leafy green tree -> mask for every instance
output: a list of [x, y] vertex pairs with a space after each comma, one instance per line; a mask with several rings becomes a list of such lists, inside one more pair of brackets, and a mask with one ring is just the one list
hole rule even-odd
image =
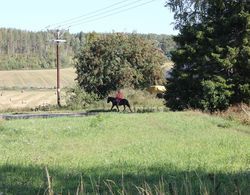
[[250, 8], [250, 4], [242, 1], [228, 0], [223, 0], [213, 1], [214, 0], [203, 1], [187, 0], [183, 1], [171, 0], [167, 2], [175, 13], [175, 17], [177, 21], [176, 28], [180, 29], [180, 34], [174, 38], [178, 46], [177, 50], [172, 53], [172, 59], [175, 65], [170, 76], [167, 81], [166, 105], [175, 110], [181, 110], [190, 107], [213, 111], [226, 109], [231, 104], [242, 102], [250, 104], [250, 63], [249, 59], [250, 55], [250, 47], [249, 32], [250, 16], [249, 12]]
[[106, 96], [110, 91], [125, 87], [142, 88], [148, 87], [149, 85], [156, 84], [161, 84], [164, 82], [163, 73], [160, 66], [163, 65], [165, 58], [163, 54], [152, 41], [143, 38], [135, 34], [129, 35], [118, 33], [102, 35], [93, 33], [87, 36], [86, 43], [79, 54], [76, 57], [77, 80], [80, 86], [87, 92], [93, 92], [101, 96]]

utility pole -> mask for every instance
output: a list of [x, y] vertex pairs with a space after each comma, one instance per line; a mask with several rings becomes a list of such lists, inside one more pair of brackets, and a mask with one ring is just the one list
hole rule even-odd
[[57, 29], [55, 33], [56, 40], [55, 38], [53, 41], [55, 44], [56, 42], [56, 60], [57, 76], [57, 89], [56, 87], [57, 91], [57, 104], [60, 108], [61, 107], [60, 94], [60, 61], [59, 48], [59, 44], [62, 43], [66, 42], [66, 40], [62, 39], [60, 39], [61, 35], [62, 35], [59, 29]]

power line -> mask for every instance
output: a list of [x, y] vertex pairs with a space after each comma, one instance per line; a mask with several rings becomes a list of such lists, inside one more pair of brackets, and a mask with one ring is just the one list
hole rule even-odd
[[107, 10], [107, 11], [111, 8], [116, 6], [120, 4], [122, 4], [130, 0], [123, 0], [121, 1], [120, 1], [116, 3], [110, 5], [103, 8], [98, 9], [87, 13], [83, 15], [69, 19], [53, 24], [47, 26], [50, 27], [57, 27], [62, 25], [66, 23], [70, 23], [71, 21], [74, 22], [74, 20], [80, 20], [80, 18], [88, 17], [101, 11]]
[[[136, 3], [138, 3], [143, 0], [137, 0], [118, 7], [116, 7], [114, 6], [120, 5], [118, 4], [123, 4], [129, 0], [124, 0], [126, 1], [121, 1], [111, 5], [86, 14], [81, 16], [66, 20], [63, 22], [58, 23], [51, 25], [50, 25], [46, 28], [56, 26], [56, 28], [63, 28], [75, 26], [82, 24], [87, 23], [111, 16], [117, 14], [130, 10], [150, 3], [157, 0], [153, 0], [149, 1], [139, 4]], [[109, 8], [114, 7], [115, 7], [116, 8], [111, 9]], [[135, 4], [137, 4], [138, 5], [133, 6], [131, 6]]]
[[112, 12], [116, 10], [120, 10], [121, 9], [132, 5], [137, 3], [141, 1], [144, 1], [142, 0], [137, 0], [126, 4], [119, 7], [116, 7], [112, 9], [104, 10], [100, 11], [93, 15], [92, 14], [88, 16], [81, 19], [79, 19], [75, 21], [69, 22], [71, 23], [67, 23], [63, 25], [60, 26], [70, 26], [76, 23], [78, 23], [86, 20], [90, 20], [96, 17], [101, 16], [108, 13]]
[[79, 22], [75, 24], [74, 23], [69, 26], [70, 27], [71, 27], [87, 23], [99, 20], [110, 16], [120, 14], [120, 13], [128, 11], [135, 8], [140, 7], [153, 2], [157, 0], [151, 0], [149, 1], [148, 1], [144, 3], [142, 3], [138, 5], [134, 6], [124, 9], [118, 10], [120, 11], [113, 12], [109, 14], [103, 15], [99, 17], [91, 19], [89, 19], [85, 21], [84, 20]]
[[117, 5], [121, 4], [127, 1], [130, 1], [128, 0], [125, 0], [118, 2], [110, 5], [106, 7], [93, 11], [80, 16], [76, 17], [66, 20], [53, 24], [49, 25], [50, 26], [56, 26], [61, 25], [68, 22], [81, 18], [86, 16], [91, 15], [103, 10], [108, 9], [111, 7], [113, 7]]

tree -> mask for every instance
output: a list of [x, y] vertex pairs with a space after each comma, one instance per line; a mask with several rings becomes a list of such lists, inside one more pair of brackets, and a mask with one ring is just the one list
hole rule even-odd
[[215, 1], [211, 0], [205, 1], [189, 0], [183, 1], [171, 0], [167, 2], [174, 12], [177, 20], [176, 28], [180, 29], [180, 34], [174, 38], [178, 46], [177, 50], [172, 53], [172, 59], [175, 64], [170, 77], [167, 81], [166, 105], [175, 110], [181, 110], [189, 107], [212, 111], [221, 110], [225, 109], [231, 104], [242, 102], [250, 104], [250, 64], [249, 60], [250, 54], [250, 44], [249, 35], [250, 16], [249, 12], [250, 8], [249, 3], [233, 0], [219, 0]]
[[130, 35], [119, 33], [100, 35], [94, 33], [87, 35], [86, 43], [79, 54], [76, 55], [76, 62], [77, 80], [80, 86], [87, 92], [94, 92], [100, 96], [106, 96], [110, 91], [125, 87], [142, 88], [148, 87], [149, 85], [156, 84], [162, 84], [164, 80], [161, 68], [164, 62], [165, 58], [162, 52], [154, 45], [152, 41], [143, 38], [135, 34]]

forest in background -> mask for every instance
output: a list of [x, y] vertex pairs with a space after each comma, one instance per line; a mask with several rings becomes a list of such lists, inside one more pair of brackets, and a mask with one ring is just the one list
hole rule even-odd
[[[0, 70], [28, 69], [46, 69], [55, 67], [55, 61], [56, 57], [55, 50], [55, 44], [51, 41], [55, 38], [52, 32], [44, 31], [34, 32], [15, 29], [5, 28], [0, 28]], [[68, 33], [70, 32], [65, 32], [62, 38], [66, 40], [66, 44], [61, 44], [60, 51], [61, 67], [68, 67], [73, 66], [73, 59], [76, 53], [78, 52], [85, 42], [87, 34], [82, 32], [74, 34]], [[137, 35], [148, 39], [155, 40], [157, 47], [163, 51], [166, 57], [170, 59], [170, 52], [177, 46], [173, 40], [173, 36], [169, 35], [145, 34], [139, 34]]]

